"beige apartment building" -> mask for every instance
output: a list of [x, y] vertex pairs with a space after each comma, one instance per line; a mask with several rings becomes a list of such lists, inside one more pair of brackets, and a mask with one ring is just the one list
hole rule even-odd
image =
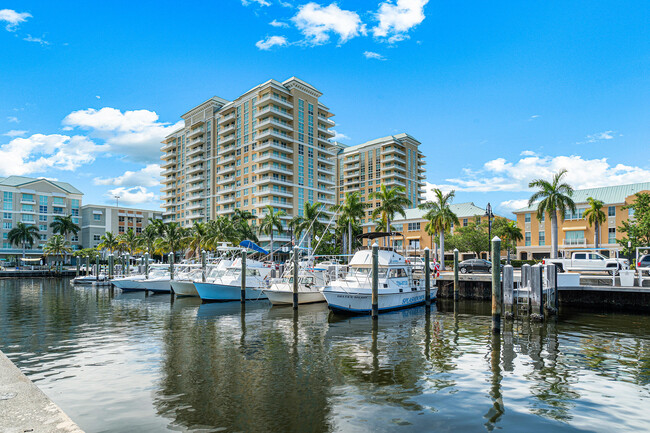
[[423, 199], [425, 183], [425, 166], [424, 156], [419, 149], [420, 142], [408, 134], [402, 133], [369, 141], [365, 143], [349, 147], [344, 147], [339, 151], [337, 168], [338, 190], [338, 202], [343, 203], [346, 193], [358, 192], [360, 196], [361, 201], [367, 204], [366, 216], [361, 222], [362, 224], [371, 222], [372, 209], [379, 205], [379, 201], [369, 197], [370, 192], [379, 191], [381, 183], [391, 187], [401, 186], [405, 189], [406, 195], [414, 207], [420, 204]]
[[160, 211], [101, 205], [91, 205], [82, 205], [81, 210], [82, 219], [81, 230], [81, 243], [83, 248], [96, 248], [101, 241], [101, 237], [107, 232], [111, 232], [116, 236], [126, 232], [131, 228], [137, 234], [141, 233], [151, 220], [162, 219], [162, 214]]
[[[331, 208], [336, 204], [335, 183], [337, 147], [329, 140], [335, 135], [330, 129], [334, 126], [329, 109], [320, 102], [321, 93], [315, 87], [297, 78], [293, 77], [283, 82], [270, 80], [253, 88], [232, 101], [214, 97], [184, 114], [185, 127], [168, 136], [163, 143], [163, 217], [166, 222], [175, 221], [186, 227], [215, 217], [232, 215], [236, 209], [250, 212], [259, 219], [263, 218], [267, 204], [288, 214], [283, 219], [287, 222], [293, 215], [302, 215], [305, 202], [319, 202], [325, 205], [322, 221], [327, 223], [332, 213]], [[288, 241], [288, 234], [273, 236], [276, 241]], [[262, 236], [260, 240], [263, 245], [269, 240]]]
[[[605, 253], [613, 256], [621, 249], [615, 240], [619, 237], [618, 230], [622, 222], [634, 217], [631, 209], [622, 209], [623, 206], [634, 202], [636, 194], [642, 192], [650, 192], [650, 181], [634, 184], [577, 190], [574, 192], [573, 199], [577, 207], [576, 212], [567, 212], [563, 218], [558, 218], [558, 245], [560, 250], [569, 250], [579, 248], [594, 248], [595, 227], [589, 225], [584, 218], [584, 211], [588, 208], [587, 199], [591, 197], [604, 203], [603, 210], [607, 218], [606, 222], [600, 226], [600, 248], [606, 248]], [[517, 254], [519, 259], [538, 259], [550, 256], [551, 246], [551, 221], [546, 214], [541, 221], [537, 219], [536, 208], [532, 207], [515, 211], [518, 226], [524, 234], [524, 240], [519, 242], [517, 248]]]

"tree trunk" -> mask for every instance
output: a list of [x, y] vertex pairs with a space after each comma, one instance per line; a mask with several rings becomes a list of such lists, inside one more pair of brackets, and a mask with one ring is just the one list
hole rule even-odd
[[551, 239], [552, 241], [551, 258], [557, 258], [558, 252], [558, 228], [557, 213], [558, 212], [554, 211], [551, 216], [552, 228]]
[[507, 249], [507, 264], [510, 265], [510, 247], [508, 244]]
[[[392, 232], [391, 227], [391, 222], [390, 217], [387, 217], [387, 232], [390, 233]], [[388, 238], [388, 245], [392, 250], [392, 236], [389, 235]]]
[[270, 238], [270, 254], [271, 262], [273, 262], [273, 231], [271, 231]]
[[595, 248], [598, 249], [599, 247], [600, 239], [600, 232], [599, 223], [597, 220], [595, 223], [595, 238], [594, 242], [595, 244]]
[[445, 270], [445, 263], [444, 256], [445, 258], [444, 242], [444, 231], [440, 231], [440, 248], [441, 254], [440, 256], [441, 270]]
[[351, 221], [348, 221], [348, 248], [349, 254], [352, 254], [352, 240], [351, 225]]

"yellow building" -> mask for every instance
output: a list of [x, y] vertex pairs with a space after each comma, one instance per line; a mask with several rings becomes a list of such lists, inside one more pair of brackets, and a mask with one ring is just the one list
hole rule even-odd
[[[614, 256], [621, 248], [616, 242], [618, 235], [617, 231], [622, 222], [633, 216], [631, 209], [621, 209], [625, 205], [634, 202], [637, 193], [650, 191], [650, 182], [634, 184], [577, 190], [573, 194], [573, 199], [576, 205], [576, 212], [567, 212], [563, 218], [558, 217], [558, 246], [560, 250], [580, 248], [593, 248], [595, 239], [595, 227], [589, 225], [584, 218], [584, 211], [588, 208], [587, 199], [591, 197], [604, 203], [603, 210], [606, 216], [606, 222], [600, 226], [600, 248], [606, 248], [610, 256]], [[551, 246], [551, 221], [547, 214], [540, 222], [537, 218], [535, 206], [515, 211], [517, 223], [525, 238], [517, 244], [517, 254], [519, 259], [538, 259], [550, 256]]]

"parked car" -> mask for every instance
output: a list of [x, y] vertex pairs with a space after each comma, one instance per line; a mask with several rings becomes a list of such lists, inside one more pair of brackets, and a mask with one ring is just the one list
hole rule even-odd
[[596, 252], [573, 252], [570, 258], [544, 259], [542, 263], [545, 265], [550, 264], [555, 264], [558, 268], [558, 272], [571, 271], [600, 271], [609, 272], [610, 275], [618, 274], [618, 270], [624, 270], [629, 269], [629, 261], [626, 259], [608, 258]]
[[636, 268], [639, 273], [641, 274], [644, 272], [648, 272], [650, 275], [650, 254], [647, 254], [643, 255], [638, 259]]
[[482, 259], [468, 259], [470, 260], [465, 260], [459, 263], [459, 272], [464, 274], [467, 273], [477, 272], [490, 273], [492, 270], [492, 264], [490, 261]]

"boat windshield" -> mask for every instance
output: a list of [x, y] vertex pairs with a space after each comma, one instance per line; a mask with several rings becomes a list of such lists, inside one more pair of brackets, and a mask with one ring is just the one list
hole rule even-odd
[[[347, 274], [351, 277], [360, 278], [370, 278], [370, 277], [372, 273], [372, 269], [370, 268], [351, 268], [349, 274]], [[379, 269], [379, 278], [386, 278], [387, 271], [384, 269]]]

